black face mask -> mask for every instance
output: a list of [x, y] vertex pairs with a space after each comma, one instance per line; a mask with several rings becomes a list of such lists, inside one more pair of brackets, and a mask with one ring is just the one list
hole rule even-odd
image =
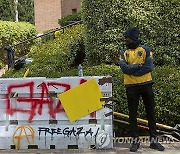
[[130, 49], [136, 49], [140, 44], [140, 40], [136, 40], [131, 43], [126, 44], [127, 48]]

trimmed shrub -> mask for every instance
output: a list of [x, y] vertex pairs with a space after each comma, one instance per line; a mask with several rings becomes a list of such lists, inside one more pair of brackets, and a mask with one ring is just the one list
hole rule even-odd
[[[177, 67], [173, 68], [168, 66], [164, 66], [162, 67], [155, 67], [155, 69], [153, 72], [154, 80], [155, 82], [153, 86], [154, 91], [155, 95], [156, 109], [156, 118], [158, 123], [161, 123], [173, 126], [178, 123], [179, 123], [180, 113], [179, 114], [180, 108], [180, 67]], [[83, 66], [83, 72], [85, 76], [108, 76], [108, 75], [112, 76], [113, 80], [113, 102], [115, 106], [115, 108], [114, 106], [115, 111], [126, 114], [128, 114], [127, 99], [123, 82], [123, 74], [121, 70], [118, 66], [101, 64], [96, 66], [88, 67]], [[66, 71], [59, 74], [61, 76], [59, 77], [68, 76], [78, 76], [78, 72], [77, 69], [71, 69], [70, 71]], [[144, 106], [141, 100], [140, 102], [138, 112], [138, 117], [145, 119], [146, 119], [146, 116]]]
[[[23, 22], [17, 22], [4, 21], [0, 21], [0, 57], [1, 57], [0, 59], [5, 62], [7, 60], [6, 56], [7, 54], [4, 49], [5, 46], [9, 45], [13, 45], [18, 43], [21, 41], [23, 41], [32, 37], [35, 37], [37, 34], [37, 30], [36, 32], [35, 26], [34, 26], [31, 24]], [[17, 59], [17, 58], [25, 55], [29, 52], [30, 48], [34, 41], [31, 41], [27, 42], [22, 44], [24, 45], [19, 45], [13, 49], [15, 49], [15, 59]]]
[[85, 48], [83, 36], [80, 36], [76, 41], [71, 43], [71, 53], [75, 59], [74, 60], [74, 64], [73, 62], [72, 66], [78, 66], [78, 65], [83, 63], [85, 60]]
[[180, 44], [179, 33], [177, 33], [180, 28], [180, 18], [179, 11], [180, 1], [158, 0], [159, 1], [151, 0], [128, 0], [112, 0], [106, 1], [100, 0], [96, 1], [94, 0], [90, 1], [86, 0], [83, 0], [82, 5], [82, 17], [84, 25], [85, 31], [85, 36], [86, 54], [89, 64], [109, 63], [113, 63], [117, 61], [119, 56], [118, 56], [120, 51], [123, 47], [123, 34], [129, 27], [135, 26], [139, 28], [141, 32], [141, 38], [144, 44], [148, 44], [152, 49], [154, 51], [155, 63], [159, 65], [170, 64], [180, 64]]
[[[50, 30], [44, 31], [43, 33], [44, 37], [43, 35], [41, 38], [42, 42], [44, 43], [51, 40], [55, 39], [55, 33], [57, 32], [54, 33], [51, 31], [54, 31], [56, 29], [52, 29]], [[44, 35], [45, 34], [47, 34], [48, 35]], [[48, 34], [46, 33], [48, 33], [50, 34]], [[50, 33], [51, 32], [52, 32], [52, 33]]]
[[158, 120], [159, 123], [159, 121], [165, 124], [168, 124], [173, 126], [178, 123], [179, 123], [180, 115], [180, 67], [177, 67], [173, 68], [169, 66], [165, 66], [167, 67], [156, 67], [154, 73], [155, 83], [154, 87], [155, 95], [155, 99], [157, 104], [156, 109], [157, 110], [156, 112]]
[[70, 70], [71, 68], [75, 66], [76, 62], [75, 60], [78, 54], [78, 52], [83, 52], [81, 46], [83, 46], [84, 45], [80, 45], [82, 38], [82, 27], [81, 25], [77, 25], [70, 28], [65, 29], [63, 34], [58, 37], [57, 38], [39, 46], [34, 46], [31, 50], [31, 51], [27, 56], [31, 58], [33, 58], [33, 62], [18, 71], [11, 69], [8, 71], [6, 73], [3, 77], [22, 77], [25, 72], [26, 69], [29, 68], [30, 72], [28, 76], [35, 77], [43, 76], [48, 77], [60, 77], [61, 72]]
[[[179, 115], [180, 107], [180, 67], [173, 68], [166, 66], [162, 67], [156, 67], [153, 73], [155, 82], [154, 87], [155, 98], [156, 106], [156, 116], [157, 122], [172, 126], [175, 126], [176, 123], [179, 123], [180, 113]], [[115, 111], [126, 114], [128, 114], [127, 100], [123, 83], [123, 74], [118, 66], [101, 64], [101, 65], [91, 67], [87, 67], [83, 66], [83, 71], [85, 76], [104, 76], [111, 75], [113, 79], [113, 102]], [[52, 78], [67, 76], [78, 76], [78, 72], [77, 69], [65, 70], [61, 73], [59, 68], [55, 70], [51, 65], [45, 67], [41, 66], [45, 73], [41, 72], [40, 76], [44, 76]], [[129, 135], [129, 129], [127, 129], [127, 126], [115, 124], [115, 129], [118, 129], [117, 135]], [[146, 119], [144, 106], [141, 100], [140, 102], [138, 112], [138, 117]], [[18, 77], [22, 77], [25, 72], [26, 67], [17, 72], [11, 71], [11, 74], [4, 74], [10, 77], [14, 76]], [[36, 71], [37, 76], [40, 68], [30, 67], [31, 73], [27, 76], [34, 76]], [[46, 68], [49, 67], [49, 70]], [[44, 63], [43, 61], [42, 59], [42, 63]], [[35, 70], [31, 70], [34, 68]]]
[[74, 13], [71, 15], [66, 16], [58, 20], [59, 25], [62, 26], [62, 27], [77, 21], [80, 21], [81, 19], [81, 12], [77, 12], [79, 13]]
[[2, 69], [5, 65], [0, 59], [0, 69]]

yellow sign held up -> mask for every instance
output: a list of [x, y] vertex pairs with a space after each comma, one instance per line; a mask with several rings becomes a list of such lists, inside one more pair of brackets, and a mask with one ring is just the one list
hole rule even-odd
[[100, 98], [102, 98], [103, 97], [98, 85], [95, 79], [92, 79], [82, 84], [67, 91], [58, 95], [59, 98], [69, 119], [70, 121], [71, 122], [72, 122], [81, 118], [97, 110], [101, 109], [104, 102], [100, 102]]

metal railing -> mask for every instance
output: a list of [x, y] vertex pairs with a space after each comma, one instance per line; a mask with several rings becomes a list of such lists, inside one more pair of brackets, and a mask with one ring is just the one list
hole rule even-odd
[[78, 24], [82, 23], [82, 21], [77, 21], [75, 22], [59, 28], [56, 28], [56, 29], [41, 35], [34, 37], [24, 40], [23, 40], [16, 44], [6, 46], [3, 48], [7, 51], [8, 63], [8, 70], [10, 67], [14, 68], [14, 63], [15, 65], [14, 58], [14, 54], [15, 50], [12, 48], [17, 46], [36, 39], [39, 38], [41, 38], [42, 37], [50, 34], [60, 30], [63, 30], [64, 33], [64, 29], [69, 28], [67, 27], [71, 27]]

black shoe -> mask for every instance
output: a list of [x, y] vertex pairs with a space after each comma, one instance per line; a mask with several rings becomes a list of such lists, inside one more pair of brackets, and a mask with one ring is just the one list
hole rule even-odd
[[136, 152], [140, 145], [141, 144], [137, 142], [133, 142], [131, 145], [130, 150], [132, 152]]
[[150, 148], [155, 149], [159, 151], [164, 151], [165, 149], [160, 143], [156, 142], [157, 143], [152, 143], [150, 144]]

